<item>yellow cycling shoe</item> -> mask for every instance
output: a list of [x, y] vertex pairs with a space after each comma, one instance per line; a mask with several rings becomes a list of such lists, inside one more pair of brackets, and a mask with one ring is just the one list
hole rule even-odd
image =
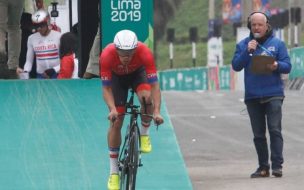
[[143, 153], [147, 153], [151, 152], [152, 148], [151, 142], [150, 141], [150, 137], [147, 135], [142, 135], [140, 136], [141, 146], [141, 152]]
[[112, 174], [109, 176], [108, 183], [108, 190], [119, 190], [120, 188], [120, 179], [118, 174]]

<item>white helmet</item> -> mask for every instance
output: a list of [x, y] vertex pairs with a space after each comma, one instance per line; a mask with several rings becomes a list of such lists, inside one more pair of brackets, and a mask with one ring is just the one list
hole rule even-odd
[[133, 31], [127, 30], [122, 30], [117, 33], [116, 34], [114, 38], [114, 43], [116, 48], [123, 50], [131, 50], [136, 48], [138, 44], [138, 40], [136, 35]]
[[49, 14], [48, 12], [42, 9], [39, 10], [32, 15], [32, 20], [33, 24], [40, 24], [45, 23], [49, 24], [49, 18], [50, 20]]

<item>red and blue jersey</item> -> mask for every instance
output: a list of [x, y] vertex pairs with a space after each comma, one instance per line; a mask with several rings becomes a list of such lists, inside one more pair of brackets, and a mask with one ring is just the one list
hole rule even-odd
[[52, 68], [59, 67], [60, 63], [59, 53], [59, 49], [61, 33], [57, 32], [58, 31], [51, 30], [47, 36], [43, 36], [38, 32], [35, 33], [29, 36], [27, 44], [27, 48], [26, 62], [24, 66], [24, 70], [30, 72], [32, 69], [34, 58], [36, 57], [37, 68], [36, 69], [37, 73], [44, 73], [45, 70]]
[[126, 75], [132, 73], [138, 69], [143, 66], [145, 68], [147, 79], [150, 84], [154, 83], [158, 81], [157, 75], [157, 71], [153, 55], [149, 48], [144, 44], [138, 41], [138, 47], [137, 47], [131, 60], [127, 65], [123, 65], [120, 60], [114, 44], [109, 44], [102, 52], [100, 56], [100, 74], [103, 86], [110, 86], [112, 78], [112, 72], [118, 75]]

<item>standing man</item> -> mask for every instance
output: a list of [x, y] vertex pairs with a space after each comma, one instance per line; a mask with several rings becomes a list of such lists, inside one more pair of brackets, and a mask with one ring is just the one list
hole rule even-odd
[[96, 78], [100, 76], [99, 71], [100, 71], [99, 64], [100, 46], [100, 28], [98, 24], [98, 27], [97, 32], [94, 39], [93, 44], [90, 51], [88, 64], [85, 72], [83, 78], [87, 79]]
[[[258, 157], [259, 166], [255, 172], [251, 174], [251, 178], [265, 177], [269, 177], [270, 173], [269, 155], [266, 134], [266, 127], [267, 125], [270, 138], [270, 155], [272, 174], [276, 177], [281, 177], [283, 174], [282, 170], [283, 158], [283, 138], [281, 133], [282, 127], [282, 106], [284, 98], [284, 86], [280, 75], [290, 73], [291, 67], [290, 59], [285, 44], [279, 39], [275, 37], [271, 28], [267, 15], [261, 12], [253, 12], [248, 18], [248, 27], [250, 30], [250, 35], [237, 44], [234, 56], [232, 62], [232, 66], [235, 71], [240, 71], [244, 68], [245, 92], [245, 102], [249, 115], [254, 138], [254, 142]], [[273, 57], [275, 61], [271, 64], [267, 65], [267, 70], [271, 74], [259, 74], [253, 73], [251, 69], [252, 61], [252, 56], [256, 55], [264, 55]]]
[[[128, 95], [128, 89], [131, 88], [135, 91], [141, 104], [141, 112], [145, 113], [144, 107], [146, 107], [147, 114], [152, 114], [154, 121], [157, 125], [163, 123], [163, 119], [160, 113], [161, 94], [157, 76], [157, 72], [152, 52], [150, 50], [146, 45], [141, 42], [138, 42], [136, 34], [132, 31], [128, 30], [121, 30], [114, 36], [114, 43], [108, 45], [102, 52], [100, 59], [100, 71], [102, 82], [103, 97], [109, 109], [109, 113], [108, 118], [111, 122], [108, 133], [108, 142], [110, 162], [110, 176], [108, 182], [108, 190], [118, 190], [120, 185], [119, 178], [118, 158], [121, 141], [121, 128], [124, 120], [125, 106]], [[152, 149], [148, 132], [151, 120], [151, 118], [146, 116], [141, 116], [141, 122], [142, 126], [140, 132], [141, 152], [145, 153], [149, 153]]]
[[49, 13], [42, 8], [32, 15], [32, 20], [33, 24], [37, 31], [37, 32], [29, 36], [27, 45], [27, 49], [26, 62], [23, 69], [21, 68], [17, 68], [17, 72], [20, 76], [21, 73], [29, 73], [32, 69], [34, 58], [36, 58], [36, 64], [37, 78], [40, 79], [51, 79], [49, 78], [55, 79], [57, 78], [57, 74], [60, 68], [60, 62], [59, 51], [60, 39], [61, 35], [60, 33], [49, 28], [50, 24], [50, 20]]
[[[19, 58], [21, 47], [21, 37], [20, 22], [21, 16], [24, 6], [24, 0], [0, 0], [0, 62], [0, 66], [1, 73], [8, 72], [8, 78], [13, 79], [17, 79], [16, 73], [16, 69], [19, 64]], [[6, 56], [6, 48], [5, 44], [6, 38], [7, 33], [8, 49]], [[5, 64], [7, 64], [8, 70], [6, 71], [6, 67]], [[0, 78], [4, 78], [1, 75]], [[7, 56], [7, 63], [6, 62], [6, 58]]]
[[90, 50], [88, 63], [87, 66], [86, 70], [83, 76], [83, 78], [87, 79], [96, 78], [100, 78], [99, 57], [101, 50], [100, 45], [101, 47], [101, 43], [100, 24], [100, 4], [98, 1], [98, 10], [97, 8], [98, 14], [98, 21], [97, 32], [94, 39], [93, 43]]

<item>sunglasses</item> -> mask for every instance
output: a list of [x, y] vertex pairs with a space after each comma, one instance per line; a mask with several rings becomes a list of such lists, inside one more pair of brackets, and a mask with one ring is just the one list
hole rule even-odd
[[135, 53], [135, 49], [130, 50], [126, 50], [116, 49], [117, 52], [120, 57], [130, 57]]
[[38, 23], [36, 24], [37, 23], [33, 24], [33, 28], [37, 30], [38, 29], [43, 28], [41, 27], [46, 27], [47, 25], [47, 23]]

